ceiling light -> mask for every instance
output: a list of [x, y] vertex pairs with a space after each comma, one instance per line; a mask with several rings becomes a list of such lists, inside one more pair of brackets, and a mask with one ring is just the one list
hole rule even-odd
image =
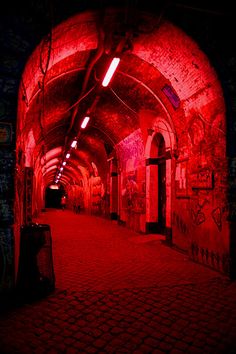
[[[59, 189], [59, 187], [57, 185], [53, 184], [48, 187], [51, 189]], [[56, 183], [58, 182], [57, 180]]]
[[71, 144], [71, 147], [74, 148], [75, 148], [77, 144], [77, 140], [73, 140]]
[[109, 83], [118, 65], [120, 61], [120, 58], [115, 57], [112, 61], [105, 76], [103, 80], [102, 85], [104, 87], [108, 86]]
[[90, 117], [86, 116], [83, 120], [82, 125], [81, 123], [81, 128], [84, 129], [85, 129], [90, 119]]

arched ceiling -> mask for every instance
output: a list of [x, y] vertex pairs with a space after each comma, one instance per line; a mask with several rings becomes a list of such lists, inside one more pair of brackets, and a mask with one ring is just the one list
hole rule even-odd
[[[80, 166], [90, 171], [92, 162], [96, 163], [100, 175], [105, 177], [108, 156], [119, 142], [144, 124], [140, 117], [140, 112], [144, 110], [154, 111], [156, 115], [166, 115], [172, 124], [176, 113], [162, 89], [168, 83], [183, 101], [183, 109], [187, 110], [186, 101], [197, 92], [208, 85], [210, 90], [212, 79], [212, 71], [204, 69], [207, 74], [202, 75], [200, 64], [208, 65], [204, 57], [193, 42], [179, 30], [166, 21], [160, 22], [159, 17], [140, 13], [132, 30], [126, 28], [124, 20], [126, 15], [124, 10], [107, 9], [102, 12], [87, 12], [74, 16], [53, 29], [52, 33], [45, 37], [32, 54], [23, 73], [19, 96], [19, 133], [25, 142], [32, 130], [35, 142], [34, 152], [35, 158], [40, 163], [46, 184], [53, 182], [57, 168], [63, 160], [74, 137], [78, 137], [77, 149], [71, 150], [71, 156], [63, 171], [62, 184], [81, 178]], [[101, 81], [107, 69], [108, 59], [115, 55], [121, 56], [121, 62], [110, 85], [105, 88], [101, 88]], [[85, 130], [79, 128], [83, 118], [89, 112], [91, 119]], [[192, 80], [192, 85], [187, 84], [189, 77], [195, 75], [201, 76], [201, 82]], [[185, 69], [186, 62], [189, 67]]]

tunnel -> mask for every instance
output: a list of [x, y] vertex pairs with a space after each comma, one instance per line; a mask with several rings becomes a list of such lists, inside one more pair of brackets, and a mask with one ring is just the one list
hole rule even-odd
[[[16, 202], [15, 212], [21, 214], [30, 210], [30, 215], [25, 215], [25, 221], [37, 215], [45, 206], [45, 194], [49, 183], [63, 187], [67, 194], [67, 208], [72, 209], [79, 203], [85, 212], [115, 219], [127, 227], [144, 234], [150, 233], [163, 234], [169, 244], [174, 244], [183, 250], [189, 252], [192, 258], [207, 262], [207, 252], [215, 265], [227, 273], [227, 251], [229, 247], [229, 226], [218, 205], [226, 205], [226, 192], [220, 184], [226, 163], [225, 106], [221, 85], [211, 64], [199, 47], [187, 34], [166, 20], [159, 21], [157, 17], [143, 12], [139, 14], [137, 27], [132, 31], [127, 31], [121, 26], [123, 10], [109, 9], [102, 15], [91, 11], [76, 15], [55, 27], [40, 43], [31, 55], [23, 72], [19, 90], [18, 103], [17, 153], [19, 166], [24, 165], [26, 174], [22, 179], [29, 178], [30, 200], [26, 200], [31, 207], [20, 212], [21, 204]], [[114, 57], [120, 61], [108, 85], [103, 87], [103, 80]], [[17, 201], [22, 200], [23, 190], [17, 189]], [[85, 128], [82, 123], [87, 116], [89, 120]], [[203, 249], [204, 257], [198, 258]]]
[[154, 2], [135, 0], [89, 1], [25, 0], [15, 3], [8, 0], [0, 14], [0, 297], [0, 353], [56, 353], [197, 354], [232, 354], [236, 352], [235, 336], [236, 320], [236, 192], [236, 148], [235, 99], [236, 91], [234, 31], [235, 11], [227, 1], [219, 3], [196, 0], [162, 0]]
[[[5, 261], [9, 263], [11, 276], [8, 276], [5, 267], [2, 276], [3, 289], [13, 287], [17, 274], [21, 226], [32, 223], [49, 208], [61, 209], [61, 197], [66, 196], [66, 210], [73, 212], [76, 210], [86, 215], [104, 218], [146, 237], [147, 235], [160, 235], [166, 244], [188, 255], [191, 260], [233, 277], [235, 273], [233, 138], [225, 83], [221, 80], [221, 73], [214, 61], [207, 53], [207, 49], [197, 42], [187, 22], [181, 26], [182, 16], [186, 10], [188, 14], [197, 9], [176, 4], [170, 6], [170, 10], [166, 11], [164, 6], [118, 6], [112, 4], [100, 8], [97, 6], [80, 8], [79, 11], [69, 10], [49, 28], [39, 32], [33, 47], [25, 47], [25, 62], [19, 67], [20, 76], [17, 88], [15, 127], [8, 123], [0, 127], [3, 141], [13, 138], [11, 147], [4, 149], [1, 162], [9, 161], [4, 168], [4, 175], [2, 207], [2, 254], [9, 253]], [[203, 17], [221, 15], [216, 11], [203, 8]], [[179, 23], [171, 11], [171, 6], [179, 13]], [[4, 176], [10, 176], [8, 168], [13, 169], [13, 179]], [[25, 8], [17, 7], [21, 15]], [[3, 44], [13, 46], [13, 40]], [[14, 154], [7, 160], [4, 154]], [[7, 197], [10, 189], [9, 207]], [[45, 11], [39, 7], [35, 11]]]

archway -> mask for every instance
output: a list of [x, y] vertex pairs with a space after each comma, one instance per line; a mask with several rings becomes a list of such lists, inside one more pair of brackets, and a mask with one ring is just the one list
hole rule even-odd
[[[101, 184], [107, 188], [109, 176], [109, 160], [116, 152], [118, 169], [111, 172], [118, 183], [118, 220], [139, 232], [163, 232], [170, 240], [174, 224], [176, 244], [182, 238], [191, 239], [192, 245], [191, 251], [194, 258], [198, 248], [227, 252], [228, 244], [228, 226], [225, 221], [222, 228], [222, 209], [217, 206], [226, 204], [226, 184], [222, 190], [220, 183], [223, 178], [223, 169], [217, 170], [218, 162], [226, 163], [224, 127], [225, 115], [222, 91], [215, 72], [207, 58], [194, 41], [179, 29], [167, 21], [160, 23], [149, 14], [140, 14], [144, 27], [153, 22], [152, 32], [146, 32], [141, 29], [137, 37], [132, 38], [132, 45], [122, 53], [122, 60], [110, 88], [100, 90], [98, 99], [96, 88], [100, 85], [99, 69], [105, 62], [106, 53], [101, 53], [103, 46], [101, 32], [109, 27], [116, 34], [117, 24], [123, 14], [120, 10], [106, 11], [101, 27], [96, 27], [97, 14], [89, 12], [75, 16], [53, 29], [53, 36], [42, 41], [30, 58], [24, 71], [19, 91], [17, 152], [19, 159], [19, 170], [24, 168], [24, 161], [20, 159], [21, 153], [27, 151], [26, 136], [32, 131], [35, 141], [33, 153], [35, 164], [41, 172], [37, 173], [37, 185], [52, 183], [71, 146], [74, 132], [78, 143], [78, 149], [72, 151], [60, 182], [66, 187], [80, 181], [79, 165], [84, 169], [83, 184], [88, 192], [91, 185], [91, 162], [95, 163], [101, 176]], [[208, 215], [204, 218], [199, 218], [202, 214], [202, 183], [197, 184], [192, 180], [205, 170], [210, 171], [217, 171], [217, 184], [210, 186]], [[175, 169], [175, 163], [178, 158], [178, 170], [184, 171], [183, 159], [188, 159], [189, 190], [184, 190]], [[80, 134], [78, 128], [86, 111], [92, 113], [88, 129]], [[92, 211], [90, 193], [86, 193], [85, 206], [89, 212]], [[193, 138], [195, 125], [202, 129], [201, 140]], [[142, 111], [153, 111], [153, 117], [142, 116]], [[194, 225], [192, 236], [185, 225]], [[95, 183], [94, 193], [98, 199], [98, 187]], [[185, 210], [185, 215], [177, 215], [177, 210]], [[199, 236], [210, 233], [210, 239]], [[199, 170], [195, 171], [196, 159], [199, 164]], [[82, 87], [86, 88], [82, 96], [80, 95]], [[208, 222], [204, 224], [199, 222], [207, 218]], [[49, 160], [41, 158], [50, 154]], [[175, 185], [180, 187], [177, 195]], [[50, 55], [52, 47], [57, 49]], [[125, 39], [120, 35], [118, 42]], [[153, 193], [153, 183], [157, 192]], [[110, 209], [110, 214], [117, 211]], [[221, 234], [224, 227], [224, 238]], [[198, 233], [198, 227], [203, 229]]]
[[173, 163], [172, 161], [176, 144], [175, 134], [170, 125], [164, 118], [157, 118], [149, 132], [147, 140], [145, 152], [146, 160], [146, 193], [147, 197], [146, 220], [146, 229], [147, 233], [157, 233], [166, 235], [166, 238], [170, 243], [172, 239], [171, 219], [172, 207], [171, 203], [172, 199], [173, 187], [172, 177], [173, 173]]

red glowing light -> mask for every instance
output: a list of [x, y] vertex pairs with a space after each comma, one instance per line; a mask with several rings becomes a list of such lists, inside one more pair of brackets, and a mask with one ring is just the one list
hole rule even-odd
[[83, 121], [81, 125], [81, 128], [84, 129], [85, 129], [90, 119], [90, 117], [86, 116]]
[[63, 169], [63, 167], [61, 167], [60, 170], [61, 172]]
[[66, 156], [67, 160], [70, 156], [70, 153], [67, 153]]
[[118, 65], [120, 61], [120, 58], [116, 58], [115, 56], [112, 61], [106, 74], [103, 80], [102, 85], [104, 87], [108, 86], [109, 83]]
[[62, 164], [64, 167], [66, 165], [66, 161], [65, 160]]

